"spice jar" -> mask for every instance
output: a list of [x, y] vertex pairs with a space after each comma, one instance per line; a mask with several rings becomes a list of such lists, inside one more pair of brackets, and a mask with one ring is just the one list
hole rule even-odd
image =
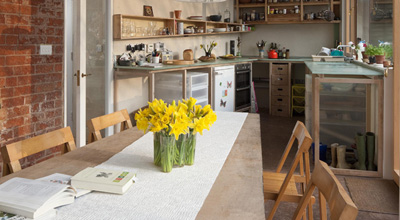
[[299, 10], [298, 6], [294, 6], [295, 13], [298, 14], [299, 12]]

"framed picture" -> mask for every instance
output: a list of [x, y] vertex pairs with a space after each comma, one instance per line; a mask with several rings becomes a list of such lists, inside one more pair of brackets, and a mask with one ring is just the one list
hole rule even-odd
[[143, 14], [145, 16], [149, 16], [153, 17], [154, 16], [153, 13], [152, 6], [144, 5], [144, 9]]

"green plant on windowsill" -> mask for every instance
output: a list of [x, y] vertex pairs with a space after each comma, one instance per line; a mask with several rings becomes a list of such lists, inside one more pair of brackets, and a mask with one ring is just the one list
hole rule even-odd
[[382, 46], [384, 48], [384, 52], [386, 59], [391, 59], [393, 55], [393, 49], [391, 44], [386, 44]]

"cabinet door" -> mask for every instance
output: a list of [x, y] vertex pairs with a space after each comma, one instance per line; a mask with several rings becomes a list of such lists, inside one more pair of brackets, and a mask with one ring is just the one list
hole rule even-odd
[[235, 89], [234, 74], [234, 70], [233, 68], [231, 69], [226, 69], [220, 70], [216, 69], [214, 73], [215, 79], [214, 96], [214, 101], [215, 111], [227, 111], [232, 112], [234, 111], [235, 103], [234, 104], [235, 96]]

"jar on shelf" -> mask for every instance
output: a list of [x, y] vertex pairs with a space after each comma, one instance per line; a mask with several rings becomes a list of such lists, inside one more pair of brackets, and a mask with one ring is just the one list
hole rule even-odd
[[299, 9], [298, 6], [294, 6], [294, 10], [297, 15], [299, 13]]

